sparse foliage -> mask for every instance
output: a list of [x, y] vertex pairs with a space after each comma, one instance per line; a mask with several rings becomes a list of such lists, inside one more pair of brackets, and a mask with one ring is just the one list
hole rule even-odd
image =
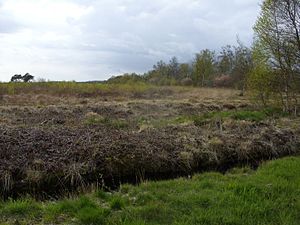
[[238, 40], [238, 41], [239, 46], [235, 47], [234, 58], [234, 66], [233, 66], [231, 74], [232, 80], [236, 87], [241, 91], [241, 95], [243, 95], [246, 87], [246, 82], [249, 74], [252, 69], [253, 65], [252, 53], [250, 49], [245, 46]]
[[[260, 48], [260, 54], [264, 58], [263, 62], [257, 62], [254, 70], [252, 74], [254, 77], [259, 75], [262, 80], [269, 80], [263, 85], [270, 85], [269, 79], [276, 80], [276, 82], [272, 82], [272, 87], [273, 92], [277, 92], [282, 106], [283, 110], [290, 112], [297, 109], [297, 96], [300, 90], [299, 86], [300, 82], [300, 40], [299, 36], [300, 28], [300, 0], [265, 0], [262, 5], [262, 9], [261, 14], [254, 28], [256, 36], [256, 47]], [[268, 72], [262, 71], [268, 67]], [[256, 87], [263, 84], [257, 83]], [[278, 99], [273, 99], [277, 102]]]
[[224, 47], [223, 46], [222, 50], [217, 58], [218, 58], [218, 65], [217, 63], [218, 71], [222, 74], [231, 74], [232, 70], [233, 70], [234, 62], [234, 51], [232, 46], [228, 45]]
[[215, 54], [214, 52], [207, 49], [202, 51], [198, 54], [196, 54], [195, 59], [193, 65], [194, 68], [193, 73], [193, 78], [197, 86], [198, 85], [199, 85], [203, 87], [209, 83], [209, 80], [211, 80], [212, 76], [214, 73], [214, 60]]

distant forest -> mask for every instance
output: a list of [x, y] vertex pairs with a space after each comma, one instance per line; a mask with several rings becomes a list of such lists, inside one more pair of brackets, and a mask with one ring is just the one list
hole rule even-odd
[[131, 74], [124, 74], [120, 76], [113, 77], [107, 81], [110, 83], [121, 83], [133, 81], [149, 82], [156, 85], [181, 85], [207, 87], [234, 87], [243, 90], [245, 89], [246, 82], [246, 78], [250, 73], [254, 66], [253, 63], [252, 50], [244, 45], [239, 40], [237, 46], [232, 46], [228, 45], [222, 48], [222, 51], [218, 54], [214, 51], [207, 49], [203, 50], [196, 54], [192, 62], [188, 63], [180, 63], [175, 56], [171, 58], [169, 62], [159, 61], [153, 67], [153, 69], [142, 75], [139, 75], [135, 73]]
[[261, 12], [254, 26], [254, 40], [252, 46], [246, 47], [239, 39], [236, 46], [226, 46], [218, 53], [208, 49], [203, 50], [196, 54], [191, 63], [180, 63], [175, 56], [168, 62], [159, 61], [154, 65], [152, 70], [142, 75], [132, 74], [126, 74], [109, 79], [108, 83], [129, 82], [148, 82], [158, 85], [187, 85], [205, 87], [228, 87], [240, 89], [242, 96], [245, 90], [251, 92], [264, 106], [271, 105], [281, 106], [283, 110], [289, 112], [296, 112], [299, 106], [298, 100], [300, 91], [300, 0], [265, 0], [261, 6]]
[[[299, 107], [300, 81], [300, 0], [264, 0], [261, 6], [261, 12], [253, 28], [254, 34], [252, 46], [247, 47], [238, 39], [237, 44], [233, 46], [229, 45], [222, 47], [220, 51], [216, 52], [209, 49], [204, 49], [195, 54], [192, 62], [188, 63], [179, 62], [176, 56], [172, 57], [168, 62], [160, 61], [155, 64], [152, 69], [144, 74], [125, 74], [111, 78], [105, 83], [136, 83], [141, 82], [156, 85], [178, 85], [202, 87], [220, 87], [235, 88], [240, 90], [240, 95], [244, 95], [246, 90], [250, 93], [264, 106], [274, 105], [277, 107], [281, 107], [283, 111], [296, 113]], [[20, 75], [17, 74], [12, 77], [12, 81], [29, 81], [34, 78], [30, 74]]]

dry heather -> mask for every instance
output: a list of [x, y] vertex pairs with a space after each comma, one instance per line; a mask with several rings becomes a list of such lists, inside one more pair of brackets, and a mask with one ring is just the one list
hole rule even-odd
[[[122, 182], [138, 182], [144, 179], [160, 179], [188, 175], [194, 172], [213, 169], [222, 171], [237, 165], [248, 164], [256, 167], [261, 161], [299, 153], [300, 142], [298, 124], [297, 120], [292, 118], [281, 119], [268, 116], [257, 121], [232, 117], [230, 113], [245, 110], [252, 111], [256, 109], [246, 98], [238, 97], [236, 92], [231, 90], [207, 89], [168, 88], [168, 90], [161, 90], [162, 95], [150, 98], [144, 94], [119, 99], [121, 96], [66, 97], [60, 98], [54, 95], [5, 95], [1, 102], [0, 113], [0, 175], [1, 195], [5, 197], [28, 193], [38, 196], [52, 196], [74, 190], [82, 190], [92, 184], [116, 187]], [[207, 117], [202, 121], [202, 116], [214, 112], [213, 116]], [[40, 99], [46, 99], [41, 105]], [[27, 100], [19, 102], [22, 98]]]

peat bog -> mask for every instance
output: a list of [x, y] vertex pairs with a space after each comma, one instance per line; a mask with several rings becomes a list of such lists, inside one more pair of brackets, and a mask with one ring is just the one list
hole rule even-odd
[[[2, 198], [18, 197], [28, 194], [37, 198], [55, 198], [74, 191], [84, 191], [92, 187], [118, 188], [121, 183], [137, 183], [147, 180], [158, 180], [190, 175], [196, 172], [207, 171], [225, 171], [235, 166], [246, 166], [257, 167], [262, 161], [299, 154], [300, 145], [299, 132], [299, 120], [295, 117], [280, 114], [274, 109], [262, 110], [245, 97], [238, 96], [238, 92], [227, 89], [201, 89], [197, 88], [161, 87], [121, 89], [113, 92], [109, 88], [98, 92], [89, 92], [85, 95], [74, 95], [72, 91], [60, 93], [50, 89], [47, 94], [42, 87], [29, 94], [26, 90], [18, 89], [12, 93], [2, 93], [0, 110], [0, 181]], [[122, 89], [125, 94], [120, 95]]]

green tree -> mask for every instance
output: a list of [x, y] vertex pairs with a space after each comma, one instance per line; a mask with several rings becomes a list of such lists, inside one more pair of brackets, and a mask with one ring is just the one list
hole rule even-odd
[[168, 70], [169, 68], [168, 75], [171, 78], [173, 78], [177, 80], [180, 78], [180, 63], [179, 63], [177, 58], [176, 57], [172, 57], [168, 65]]
[[256, 42], [260, 43], [261, 50], [267, 59], [267, 63], [270, 67], [279, 84], [279, 91], [283, 108], [286, 111], [291, 111], [297, 104], [297, 94], [299, 93], [300, 47], [300, 41], [299, 37], [300, 27], [300, 0], [265, 0], [262, 5], [261, 13], [254, 27]]
[[24, 78], [22, 78], [24, 82], [28, 82], [34, 79], [34, 76], [33, 76], [28, 73], [27, 73], [22, 77]]
[[164, 76], [168, 76], [169, 71], [168, 70], [168, 65], [164, 62], [161, 60], [158, 62], [157, 63], [157, 64], [153, 66], [154, 71], [158, 72], [157, 73], [157, 76], [161, 76], [160, 77]]
[[204, 49], [206, 50], [202, 50], [200, 53], [196, 54], [193, 64], [193, 78], [196, 85], [201, 85], [202, 87], [208, 84], [212, 79], [214, 72], [215, 53], [214, 52], [209, 50], [210, 49]]
[[238, 39], [238, 46], [234, 48], [234, 61], [231, 73], [232, 81], [235, 85], [241, 92], [241, 95], [244, 95], [244, 92], [246, 87], [247, 79], [253, 67], [253, 62], [251, 49], [250, 49], [242, 44]]
[[15, 74], [15, 75], [11, 77], [11, 82], [15, 82], [18, 81], [18, 82], [22, 81], [27, 83], [28, 82], [34, 79], [34, 76], [33, 76], [28, 73], [27, 73], [23, 76], [20, 74]]
[[186, 63], [182, 63], [181, 65], [180, 63], [180, 77], [181, 79], [185, 78], [189, 78], [191, 77], [192, 69], [190, 65], [191, 64]]
[[218, 64], [217, 62], [218, 72], [221, 74], [227, 74], [225, 75], [231, 74], [232, 70], [233, 70], [234, 62], [234, 50], [232, 46], [228, 45], [224, 47], [223, 47], [221, 52], [220, 53], [218, 57]]
[[265, 107], [269, 106], [270, 100], [273, 96], [277, 95], [278, 93], [279, 86], [275, 75], [273, 74], [271, 66], [268, 63], [268, 58], [266, 58], [266, 54], [264, 53], [260, 43], [256, 41], [253, 46], [252, 52], [253, 58], [253, 67], [249, 75], [248, 82], [247, 80], [248, 87], [251, 91], [252, 95], [253, 95], [255, 100], [259, 100], [263, 105]]

